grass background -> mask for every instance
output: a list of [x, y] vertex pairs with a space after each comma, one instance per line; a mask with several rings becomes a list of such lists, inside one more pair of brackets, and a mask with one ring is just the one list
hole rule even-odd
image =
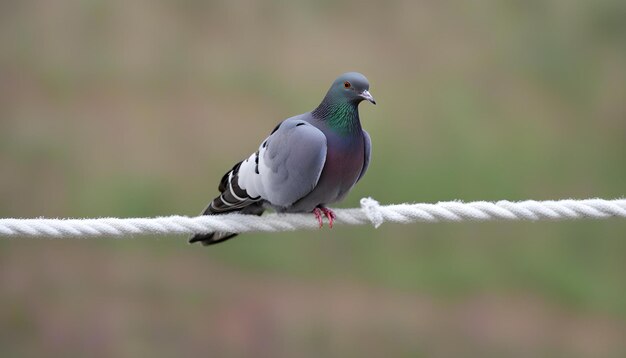
[[[247, 156], [280, 120], [315, 107], [336, 75], [353, 69], [367, 75], [378, 106], [361, 105], [361, 118], [374, 143], [370, 171], [341, 206], [352, 207], [365, 195], [386, 203], [415, 202], [623, 197], [626, 170], [626, 5], [623, 1], [338, 1], [131, 1], [26, 1], [0, 4], [0, 217], [62, 217], [194, 215], [216, 194], [217, 181], [233, 163]], [[389, 225], [277, 234], [250, 234], [209, 249], [186, 245], [181, 237], [122, 240], [0, 240], [0, 352], [4, 356], [94, 356], [181, 355], [354, 356], [391, 354], [397, 356], [503, 355], [508, 356], [618, 356], [626, 353], [625, 222], [618, 220], [551, 223], [488, 223]]]

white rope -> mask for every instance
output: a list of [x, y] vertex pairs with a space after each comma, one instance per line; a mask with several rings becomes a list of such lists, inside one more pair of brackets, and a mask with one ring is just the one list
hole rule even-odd
[[[255, 231], [272, 232], [319, 228], [318, 223], [312, 214], [270, 214], [261, 216], [234, 214], [192, 217], [176, 216], [144, 218], [52, 219], [39, 218], [35, 219], [0, 219], [0, 236], [11, 237], [53, 237], [57, 238], [72, 237], [118, 236], [149, 234], [184, 234], [205, 233], [217, 231], [239, 233]], [[378, 202], [370, 198], [362, 198], [361, 208], [349, 209], [335, 209], [336, 223], [354, 225], [370, 223], [378, 228], [383, 222], [409, 223], [418, 222], [513, 220], [554, 220], [592, 218], [626, 217], [626, 199], [610, 200], [596, 199], [580, 200], [534, 201], [513, 202], [507, 201], [489, 202], [483, 201], [464, 203], [456, 201], [433, 204], [405, 204], [381, 206]]]

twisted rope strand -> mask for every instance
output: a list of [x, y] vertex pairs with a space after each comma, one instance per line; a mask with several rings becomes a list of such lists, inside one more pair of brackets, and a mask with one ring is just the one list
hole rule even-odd
[[[238, 233], [257, 231], [267, 232], [292, 231], [299, 229], [313, 229], [319, 226], [312, 214], [270, 214], [262, 216], [235, 214], [192, 217], [176, 216], [145, 218], [51, 219], [40, 218], [32, 219], [0, 219], [0, 237], [49, 237], [53, 238], [106, 236], [111, 237], [150, 234], [192, 234], [219, 231]], [[386, 222], [407, 223], [416, 222], [424, 222], [510, 220], [556, 220], [589, 218], [598, 219], [613, 217], [626, 217], [626, 199], [608, 200], [603, 199], [511, 202], [507, 201], [490, 202], [482, 201], [464, 203], [455, 201], [432, 204], [401, 204], [381, 206], [378, 202], [370, 198], [362, 198], [360, 208], [334, 210], [337, 223], [351, 225], [372, 224], [375, 228]]]

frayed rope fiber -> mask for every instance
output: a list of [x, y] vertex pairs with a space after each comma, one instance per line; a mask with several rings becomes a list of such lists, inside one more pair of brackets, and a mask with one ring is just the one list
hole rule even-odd
[[[508, 220], [536, 220], [599, 219], [618, 217], [626, 218], [626, 199], [607, 200], [599, 199], [544, 201], [523, 201], [519, 202], [503, 201], [491, 202], [481, 201], [465, 203], [456, 201], [444, 202], [433, 204], [410, 204], [380, 205], [376, 200], [364, 197], [361, 201], [361, 208], [343, 209], [335, 209], [336, 223], [351, 225], [370, 224], [377, 228], [384, 222], [406, 223], [419, 222], [432, 223], [439, 222], [483, 221]], [[148, 218], [52, 219], [41, 218], [29, 219], [0, 219], [0, 237], [45, 237], [52, 238], [108, 236], [113, 237], [150, 234], [154, 235], [207, 233], [217, 231], [239, 233], [258, 231], [265, 232], [293, 231], [300, 229], [314, 229], [320, 227], [312, 214], [271, 214], [260, 216], [236, 214], [191, 217], [183, 216], [173, 216]]]

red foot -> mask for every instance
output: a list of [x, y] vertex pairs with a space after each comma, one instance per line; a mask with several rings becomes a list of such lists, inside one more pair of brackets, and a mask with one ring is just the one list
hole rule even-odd
[[330, 228], [333, 228], [333, 224], [335, 219], [336, 219], [336, 216], [333, 211], [327, 208], [323, 207], [317, 207], [312, 211], [315, 216], [319, 224], [320, 229], [321, 228], [323, 227], [323, 223], [322, 214], [328, 219]]
[[329, 227], [332, 228], [333, 228], [333, 224], [336, 217], [336, 216], [333, 211], [325, 207], [321, 207], [320, 209], [329, 221]]
[[321, 209], [324, 214], [327, 218], [329, 222], [329, 226], [332, 230], [334, 221], [336, 218], [336, 216], [332, 210], [324, 207], [321, 208]]
[[319, 228], [322, 228], [323, 226], [322, 215], [323, 211], [319, 208], [316, 207], [313, 211], [313, 213], [319, 224]]

